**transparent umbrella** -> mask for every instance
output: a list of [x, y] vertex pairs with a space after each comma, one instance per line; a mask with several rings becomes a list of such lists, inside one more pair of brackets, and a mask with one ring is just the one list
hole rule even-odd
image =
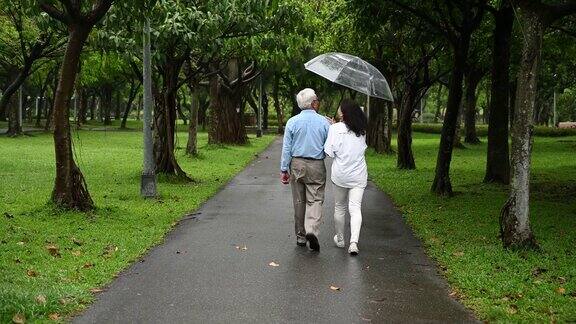
[[335, 83], [352, 89], [372, 97], [376, 97], [386, 100], [393, 101], [393, 97], [387, 81], [380, 71], [370, 64], [358, 57], [342, 53], [326, 53], [316, 57], [305, 64], [306, 69], [319, 75]]

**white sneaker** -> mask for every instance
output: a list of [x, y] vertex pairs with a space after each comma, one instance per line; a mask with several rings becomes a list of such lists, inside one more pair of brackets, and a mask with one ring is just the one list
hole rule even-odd
[[343, 248], [345, 247], [345, 243], [344, 240], [343, 235], [339, 235], [337, 233], [334, 237], [334, 242], [338, 248]]
[[354, 255], [358, 255], [359, 251], [357, 244], [358, 243], [350, 243], [348, 251], [349, 254]]

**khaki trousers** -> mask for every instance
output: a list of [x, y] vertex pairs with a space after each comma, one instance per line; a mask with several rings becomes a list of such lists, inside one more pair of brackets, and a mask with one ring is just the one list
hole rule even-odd
[[295, 225], [295, 232], [297, 236], [303, 238], [308, 232], [318, 237], [320, 224], [322, 220], [322, 209], [325, 195], [326, 175], [326, 168], [323, 160], [310, 160], [299, 158], [293, 158], [290, 165], [291, 176], [290, 180], [293, 198]]

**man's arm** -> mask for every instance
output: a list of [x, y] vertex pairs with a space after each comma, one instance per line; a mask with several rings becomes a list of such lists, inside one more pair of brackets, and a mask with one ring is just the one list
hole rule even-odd
[[292, 157], [292, 144], [293, 140], [292, 127], [291, 123], [287, 123], [284, 134], [283, 140], [283, 144], [280, 168], [282, 172], [288, 172], [290, 164]]

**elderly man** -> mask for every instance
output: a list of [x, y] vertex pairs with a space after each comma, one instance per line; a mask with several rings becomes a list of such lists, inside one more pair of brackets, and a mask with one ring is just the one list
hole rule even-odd
[[313, 89], [306, 88], [297, 94], [297, 101], [302, 113], [288, 120], [285, 130], [281, 162], [281, 181], [285, 184], [291, 183], [294, 209], [296, 239], [299, 246], [305, 246], [308, 240], [310, 249], [316, 251], [320, 249], [318, 240], [319, 228], [322, 218], [322, 206], [324, 201], [326, 177], [326, 170], [324, 162], [324, 146], [330, 125], [327, 118], [318, 114], [319, 100]]

